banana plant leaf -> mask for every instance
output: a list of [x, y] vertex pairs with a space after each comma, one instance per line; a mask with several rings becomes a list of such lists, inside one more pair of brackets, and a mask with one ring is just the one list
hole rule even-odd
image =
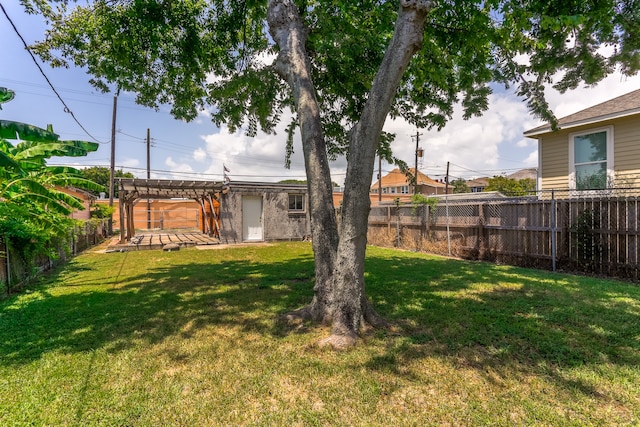
[[32, 125], [19, 122], [0, 120], [0, 137], [8, 139], [20, 139], [28, 141], [58, 141], [59, 136], [53, 132], [51, 126], [46, 130]]
[[105, 191], [105, 187], [92, 181], [85, 178], [75, 176], [71, 175], [57, 174], [53, 176], [52, 174], [53, 178], [50, 183], [57, 186], [66, 187], [70, 186], [86, 190], [97, 191], [95, 192]]
[[36, 158], [65, 157], [76, 157], [85, 156], [87, 153], [95, 151], [99, 148], [99, 144], [86, 141], [70, 140], [68, 141], [36, 142], [37, 141], [24, 141], [16, 146], [16, 153], [14, 157], [16, 160]]
[[71, 208], [79, 210], [84, 210], [85, 208], [84, 203], [83, 205], [82, 200], [76, 197], [59, 190], [53, 189], [51, 191], [51, 196], [59, 203]]
[[82, 176], [82, 172], [78, 169], [73, 167], [67, 166], [46, 166], [46, 169], [47, 173], [54, 174], [60, 174], [71, 175], [75, 176], [80, 177]]
[[21, 169], [19, 163], [14, 160], [8, 155], [0, 150], [0, 167], [9, 168], [17, 171]]
[[[0, 87], [0, 104], [8, 102], [15, 98], [15, 92], [6, 88], [2, 87]], [[0, 108], [1, 110], [1, 105]]]
[[31, 178], [26, 177], [24, 178], [19, 178], [8, 182], [0, 188], [0, 194], [7, 198], [13, 197], [10, 194], [30, 192], [29, 193], [48, 197], [50, 194], [50, 190], [38, 181]]
[[27, 193], [12, 194], [10, 197], [6, 198], [7, 202], [19, 203], [20, 199], [24, 198], [27, 202], [32, 203], [34, 202], [46, 209], [59, 213], [63, 215], [69, 215], [72, 211], [72, 209], [68, 207], [63, 203], [62, 203], [54, 197], [44, 195], [35, 193]]

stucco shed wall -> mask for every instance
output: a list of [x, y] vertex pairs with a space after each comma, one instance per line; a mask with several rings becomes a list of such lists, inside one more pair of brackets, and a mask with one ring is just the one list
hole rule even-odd
[[[244, 196], [256, 196], [262, 198], [262, 224], [264, 241], [289, 240], [301, 240], [310, 234], [310, 222], [308, 212], [308, 198], [305, 186], [293, 186], [289, 188], [250, 186], [236, 186], [232, 183], [227, 194], [222, 196], [220, 213], [221, 225], [220, 239], [222, 243], [238, 243], [243, 241], [242, 200]], [[305, 199], [305, 212], [288, 212], [289, 194], [303, 194]]]

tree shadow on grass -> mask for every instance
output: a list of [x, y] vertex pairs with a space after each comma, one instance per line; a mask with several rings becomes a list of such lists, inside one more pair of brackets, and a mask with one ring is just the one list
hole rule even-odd
[[[225, 261], [214, 263], [192, 262], [150, 269], [141, 274], [104, 280], [93, 279], [83, 280], [82, 272], [86, 268], [71, 266], [60, 270], [50, 276], [48, 282], [53, 285], [43, 285], [28, 294], [5, 301], [0, 306], [0, 359], [3, 364], [23, 364], [39, 358], [48, 351], [79, 352], [102, 348], [112, 351], [119, 351], [141, 343], [158, 343], [177, 334], [186, 337], [205, 325], [220, 325], [265, 334], [274, 334], [273, 317], [299, 306], [312, 297], [313, 259], [305, 256], [281, 262], [262, 263], [242, 261]], [[57, 285], [79, 289], [68, 292], [54, 292]], [[69, 281], [70, 272], [77, 276]]]
[[[382, 355], [372, 355], [366, 364], [367, 369], [391, 371], [396, 375], [411, 375], [399, 368], [413, 360], [436, 356], [447, 359], [462, 367], [475, 369], [482, 374], [490, 371], [509, 377], [515, 369], [553, 376], [553, 369], [605, 362], [618, 366], [640, 366], [640, 288], [626, 283], [608, 282], [605, 286], [595, 280], [508, 267], [440, 258], [372, 256], [367, 258], [367, 292], [379, 313], [401, 328], [401, 337], [395, 337]], [[3, 364], [23, 364], [39, 358], [48, 351], [81, 352], [100, 348], [115, 351], [146, 343], [154, 344], [176, 336], [189, 337], [201, 328], [213, 325], [278, 337], [291, 331], [272, 319], [311, 301], [313, 281], [313, 258], [310, 253], [282, 261], [254, 262], [245, 260], [207, 261], [188, 260], [180, 264], [159, 265], [139, 273], [125, 272], [119, 266], [108, 279], [89, 277], [83, 266], [64, 267], [50, 278], [52, 285], [39, 287], [32, 293], [0, 303], [0, 359]], [[596, 393], [585, 384], [579, 384], [555, 375], [564, 387]], [[69, 287], [69, 292], [58, 292], [57, 286]], [[126, 253], [105, 256], [126, 257]]]
[[640, 288], [632, 284], [612, 281], [585, 280], [580, 277], [474, 262], [444, 259], [369, 257], [368, 262], [367, 293], [383, 316], [400, 326], [403, 339], [401, 345], [390, 345], [384, 354], [371, 358], [367, 364], [370, 369], [390, 370], [401, 376], [399, 367], [411, 360], [437, 355], [446, 358], [461, 367], [474, 368], [490, 381], [496, 375], [512, 376], [515, 369], [553, 376], [566, 388], [582, 390], [585, 394], [598, 395], [597, 391], [586, 384], [559, 377], [556, 368], [567, 368], [604, 363], [620, 366], [638, 367], [640, 363]]

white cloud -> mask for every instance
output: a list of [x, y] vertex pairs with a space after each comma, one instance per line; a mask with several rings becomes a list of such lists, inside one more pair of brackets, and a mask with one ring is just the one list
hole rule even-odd
[[306, 179], [300, 139], [299, 135], [294, 136], [294, 153], [291, 157], [291, 166], [289, 170], [284, 167], [286, 144], [286, 134], [285, 129], [291, 118], [291, 114], [285, 114], [277, 127], [275, 135], [268, 135], [260, 132], [254, 137], [247, 136], [242, 132], [230, 133], [227, 127], [223, 126], [218, 132], [200, 136], [205, 145], [203, 149], [211, 161], [205, 173], [217, 175], [217, 179], [222, 179], [223, 163], [230, 171], [229, 176], [234, 180], [254, 180], [277, 181], [288, 178], [299, 179]]
[[198, 162], [203, 162], [205, 161], [207, 157], [207, 153], [206, 152], [203, 148], [199, 147], [193, 152], [193, 159]]
[[122, 167], [127, 168], [136, 168], [140, 166], [140, 161], [136, 158], [126, 158], [124, 159], [119, 159], [118, 162]]
[[524, 164], [529, 166], [530, 167], [537, 167], [538, 165], [538, 151], [537, 149], [533, 151], [532, 151], [523, 162]]
[[[492, 175], [491, 171], [505, 168], [501, 164], [501, 156], [502, 146], [510, 141], [516, 142], [522, 140], [522, 136], [524, 119], [527, 115], [526, 106], [508, 93], [492, 95], [489, 100], [491, 106], [482, 116], [464, 120], [460, 106], [456, 107], [453, 117], [442, 130], [421, 130], [422, 135], [420, 144], [425, 152], [422, 171], [433, 177], [441, 177], [445, 175], [447, 162], [451, 162], [450, 171], [451, 176], [465, 176]], [[396, 133], [397, 137], [392, 147], [396, 155], [414, 166], [415, 139], [411, 140], [410, 136], [415, 135], [416, 129], [402, 121], [396, 120], [388, 123], [385, 129]]]
[[[441, 131], [420, 129], [420, 146], [424, 149], [421, 170], [434, 178], [442, 178], [450, 161], [450, 176], [491, 176], [537, 166], [536, 140], [522, 137], [524, 132], [542, 123], [529, 113], [525, 103], [511, 92], [499, 89], [489, 98], [489, 108], [482, 116], [464, 120], [459, 105], [455, 110], [453, 118]], [[231, 134], [225, 126], [213, 133], [200, 136], [202, 146], [193, 147], [192, 162], [206, 165], [202, 173], [209, 174], [206, 179], [222, 179], [223, 164], [229, 168], [231, 180], [276, 181], [287, 178], [306, 179], [299, 135], [295, 135], [291, 170], [284, 169], [286, 137], [285, 127], [292, 114], [284, 114], [275, 135], [258, 134], [254, 139], [239, 132]], [[640, 77], [621, 79], [619, 75], [605, 79], [602, 84], [593, 88], [581, 88], [560, 95], [552, 89], [547, 92], [548, 102], [559, 118], [636, 89], [640, 87]], [[415, 136], [417, 129], [400, 119], [395, 120], [387, 119], [384, 129], [397, 135], [392, 147], [395, 155], [413, 166], [415, 155]], [[342, 158], [331, 164], [332, 180], [342, 185], [346, 168], [346, 160]], [[172, 170], [190, 170], [191, 165], [186, 160], [174, 162]], [[383, 163], [383, 174], [393, 168]]]
[[604, 79], [595, 86], [589, 87], [582, 87], [568, 91], [562, 94], [553, 89], [548, 89], [545, 93], [552, 109], [558, 118], [566, 116], [595, 105], [640, 88], [640, 75], [629, 77], [622, 76], [617, 72]]
[[[171, 175], [173, 179], [185, 179], [185, 176], [190, 176], [194, 171], [190, 164], [184, 163], [179, 163], [173, 160], [172, 156], [168, 156], [165, 160], [165, 165], [168, 166]], [[193, 177], [194, 180], [198, 178]]]

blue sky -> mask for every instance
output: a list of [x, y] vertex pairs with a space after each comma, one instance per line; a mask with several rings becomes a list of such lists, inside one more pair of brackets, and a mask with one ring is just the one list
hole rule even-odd
[[[230, 134], [224, 126], [219, 130], [204, 112], [190, 124], [174, 119], [165, 107], [157, 111], [134, 104], [134, 94], [121, 93], [118, 99], [116, 146], [116, 167], [146, 178], [146, 132], [149, 127], [152, 140], [151, 155], [151, 177], [167, 179], [221, 180], [223, 164], [229, 169], [232, 180], [263, 181], [278, 181], [284, 179], [305, 179], [300, 143], [297, 139], [291, 169], [284, 168], [286, 134], [282, 125], [276, 135], [261, 135], [251, 139], [241, 133]], [[489, 109], [482, 117], [464, 121], [459, 110], [452, 121], [440, 132], [421, 130], [420, 143], [425, 155], [420, 164], [420, 170], [433, 178], [443, 178], [449, 161], [451, 176], [468, 178], [498, 175], [537, 165], [537, 148], [534, 140], [524, 138], [521, 133], [541, 123], [529, 115], [523, 102], [508, 91], [500, 90], [492, 95]], [[77, 139], [92, 140], [74, 121], [57, 98], [25, 49], [4, 15], [0, 16], [0, 85], [16, 91], [16, 98], [2, 107], [0, 118], [24, 122], [43, 127], [50, 123], [62, 139]], [[102, 142], [98, 151], [84, 158], [52, 159], [49, 164], [71, 164], [78, 167], [109, 164], [113, 94], [101, 94], [88, 84], [89, 77], [81, 68], [54, 69], [40, 62], [44, 72], [77, 118], [93, 137]], [[561, 117], [640, 88], [640, 76], [626, 78], [614, 73], [594, 88], [580, 88], [562, 95], [552, 90], [547, 91], [550, 104], [557, 116]], [[43, 38], [45, 27], [42, 17], [26, 15], [16, 0], [8, 0], [1, 3], [28, 44]], [[416, 129], [406, 123], [388, 120], [384, 129], [397, 134], [393, 147], [396, 155], [413, 166]], [[346, 161], [340, 159], [332, 164], [332, 180], [342, 185]], [[383, 174], [394, 168], [383, 163]]]

